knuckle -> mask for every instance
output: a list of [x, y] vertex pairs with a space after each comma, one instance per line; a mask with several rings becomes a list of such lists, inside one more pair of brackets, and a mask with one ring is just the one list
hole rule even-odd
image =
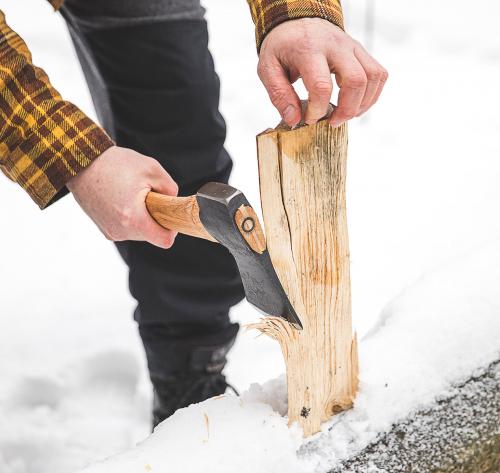
[[316, 45], [314, 41], [311, 37], [310, 35], [306, 35], [295, 47], [294, 50], [297, 56], [304, 56], [306, 57], [316, 50]]
[[287, 90], [279, 83], [275, 80], [273, 80], [273, 72], [272, 68], [267, 65], [259, 64], [257, 71], [260, 79], [264, 84], [268, 93], [270, 99], [274, 106], [278, 108], [286, 102], [287, 98]]
[[116, 228], [109, 228], [111, 229], [107, 229], [104, 234], [107, 240], [115, 242], [116, 241], [120, 241], [121, 239], [119, 234], [116, 230]]
[[118, 215], [118, 219], [121, 227], [125, 229], [129, 229], [133, 228], [134, 224], [134, 213], [132, 208], [128, 207], [125, 207], [121, 208]]
[[313, 83], [312, 88], [312, 92], [321, 97], [327, 97], [329, 98], [332, 92], [333, 87], [331, 83], [332, 82], [326, 81], [328, 80], [320, 79], [322, 80], [317, 80]]
[[368, 68], [365, 70], [367, 78], [367, 81], [372, 82], [377, 82], [381, 80], [382, 76], [382, 71], [377, 67], [371, 67], [373, 68]]
[[389, 75], [388, 71], [384, 68], [382, 68], [380, 78], [381, 82], [385, 83], [388, 79]]
[[367, 83], [367, 76], [363, 73], [358, 72], [356, 73], [352, 73], [346, 77], [346, 78], [343, 85], [349, 88], [357, 89], [365, 87]]
[[267, 62], [260, 60], [257, 66], [257, 73], [259, 78], [263, 81], [270, 75], [271, 75], [271, 68]]
[[285, 89], [284, 91], [282, 87], [272, 84], [268, 86], [268, 92], [271, 102], [277, 107], [278, 107], [283, 104], [286, 100], [287, 95]]
[[157, 172], [163, 169], [163, 168], [159, 162], [156, 159], [149, 157], [147, 159], [147, 165], [152, 172]]

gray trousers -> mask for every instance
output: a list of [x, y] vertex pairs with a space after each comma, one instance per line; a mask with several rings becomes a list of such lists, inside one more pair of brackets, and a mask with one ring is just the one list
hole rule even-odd
[[91, 27], [101, 27], [124, 26], [135, 23], [156, 21], [157, 22], [181, 20], [203, 20], [205, 11], [198, 0], [66, 0], [65, 5], [69, 7], [79, 18], [81, 22], [89, 22]]

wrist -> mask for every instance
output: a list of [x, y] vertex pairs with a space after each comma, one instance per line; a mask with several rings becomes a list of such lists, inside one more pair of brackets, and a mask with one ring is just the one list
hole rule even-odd
[[94, 179], [95, 175], [99, 173], [98, 169], [99, 169], [104, 157], [113, 152], [117, 147], [115, 144], [110, 147], [94, 159], [89, 165], [82, 169], [66, 183], [68, 189], [72, 194], [84, 185], [88, 181]]
[[[256, 36], [257, 50], [260, 51], [263, 42], [267, 35], [280, 25], [297, 19], [316, 18], [325, 20], [337, 26], [343, 30], [343, 15], [340, 0], [323, 0], [320, 5], [319, 2], [311, 2], [307, 0], [288, 1], [278, 0], [271, 0], [264, 2], [249, 0], [252, 5], [251, 11], [253, 20], [256, 27]], [[283, 3], [287, 5], [283, 9]]]

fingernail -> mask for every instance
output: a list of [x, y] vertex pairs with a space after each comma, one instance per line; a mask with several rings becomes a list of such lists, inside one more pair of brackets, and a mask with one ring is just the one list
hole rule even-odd
[[284, 121], [288, 124], [291, 124], [293, 120], [296, 113], [296, 109], [293, 105], [289, 104], [285, 109], [283, 113], [283, 117]]

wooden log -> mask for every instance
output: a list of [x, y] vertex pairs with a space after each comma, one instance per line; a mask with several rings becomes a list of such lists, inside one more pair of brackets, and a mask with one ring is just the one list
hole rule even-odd
[[252, 326], [279, 341], [286, 363], [288, 391], [288, 415], [290, 423], [299, 422], [306, 436], [319, 432], [321, 424], [335, 413], [351, 407], [358, 386], [357, 343], [352, 331], [348, 234], [347, 230], [345, 185], [347, 145], [347, 124], [334, 129], [324, 120], [312, 126], [301, 126], [292, 130], [282, 125], [275, 129], [266, 131], [257, 137], [261, 201], [268, 248], [273, 264], [282, 283], [304, 326], [301, 332], [280, 318], [269, 317]]

